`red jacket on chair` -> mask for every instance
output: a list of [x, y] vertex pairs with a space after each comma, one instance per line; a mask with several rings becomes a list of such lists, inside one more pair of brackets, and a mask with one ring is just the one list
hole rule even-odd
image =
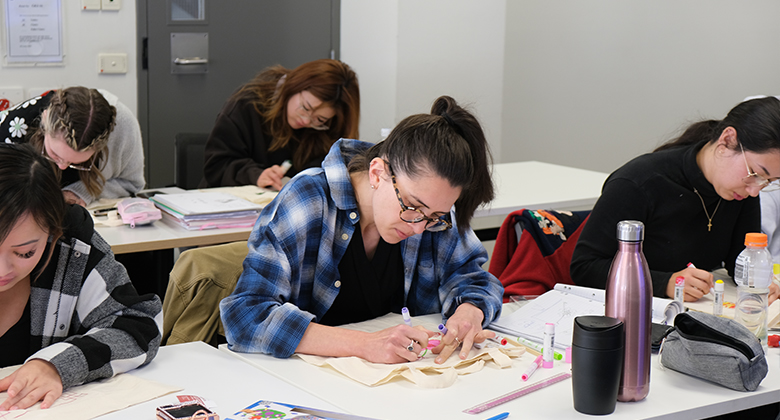
[[[556, 283], [574, 284], [571, 278], [569, 269], [572, 256], [578, 238], [590, 211], [571, 212], [548, 210], [540, 210], [532, 211], [524, 209], [509, 214], [499, 230], [489, 266], [489, 272], [497, 277], [504, 286], [504, 302], [509, 301], [509, 295], [540, 295], [553, 288]], [[518, 242], [516, 226], [520, 226], [522, 231]]]

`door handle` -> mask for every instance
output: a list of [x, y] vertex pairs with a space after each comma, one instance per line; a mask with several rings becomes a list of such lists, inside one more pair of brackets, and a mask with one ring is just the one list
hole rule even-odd
[[193, 65], [208, 64], [208, 59], [200, 58], [201, 57], [183, 58], [178, 58], [178, 57], [174, 59], [174, 64], [179, 65]]

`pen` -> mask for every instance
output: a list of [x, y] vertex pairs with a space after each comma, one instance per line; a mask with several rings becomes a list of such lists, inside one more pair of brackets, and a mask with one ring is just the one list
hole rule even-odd
[[447, 327], [443, 324], [439, 324], [438, 328], [442, 336], [446, 335], [448, 331]]
[[407, 307], [403, 307], [402, 309], [402, 313], [403, 319], [405, 324], [411, 327], [412, 327], [412, 323], [408, 308]]
[[522, 381], [527, 381], [531, 376], [537, 369], [539, 367], [543, 360], [543, 356], [539, 355], [528, 368], [521, 376]]
[[509, 412], [505, 412], [498, 415], [491, 417], [485, 420], [502, 420], [508, 418], [509, 414]]
[[[693, 268], [696, 269], [698, 268], [691, 262], [690, 261], [687, 265], [687, 267]], [[706, 294], [711, 294], [715, 291], [711, 288]]]
[[[533, 350], [538, 354], [541, 354], [543, 351], [543, 346], [537, 343], [528, 340], [518, 336], [517, 341], [527, 347]], [[563, 356], [560, 352], [554, 351], [554, 360], [562, 360]]]

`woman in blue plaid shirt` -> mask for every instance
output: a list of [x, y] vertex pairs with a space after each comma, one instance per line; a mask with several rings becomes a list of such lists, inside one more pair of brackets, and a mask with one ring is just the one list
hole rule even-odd
[[461, 358], [465, 358], [474, 342], [480, 342], [492, 334], [481, 330], [500, 315], [503, 289], [499, 281], [480, 267], [487, 259], [486, 251], [468, 225], [477, 207], [493, 199], [494, 193], [490, 172], [490, 155], [484, 134], [476, 118], [447, 96], [436, 99], [431, 114], [412, 115], [398, 124], [385, 141], [375, 145], [345, 138], [334, 144], [321, 167], [309, 169], [296, 176], [263, 211], [249, 239], [249, 252], [235, 292], [221, 302], [220, 309], [229, 347], [235, 351], [267, 353], [277, 357], [288, 357], [295, 352], [328, 356], [357, 356], [373, 362], [396, 363], [415, 360], [434, 332], [402, 324], [371, 334], [336, 327], [341, 324], [364, 321], [407, 307], [412, 315], [441, 313], [448, 330], [436, 352], [438, 364], [444, 362], [462, 343]]
[[155, 295], [138, 296], [124, 267], [114, 260], [110, 247], [94, 230], [91, 216], [82, 206], [66, 205], [52, 165], [30, 146], [0, 143], [0, 291], [0, 367], [22, 365], [17, 370], [0, 380], [0, 392], [7, 391], [8, 398], [0, 405], [0, 411], [28, 408], [40, 400], [42, 408], [48, 408], [69, 387], [112, 376], [148, 363], [155, 357], [160, 342], [162, 317], [160, 299]]

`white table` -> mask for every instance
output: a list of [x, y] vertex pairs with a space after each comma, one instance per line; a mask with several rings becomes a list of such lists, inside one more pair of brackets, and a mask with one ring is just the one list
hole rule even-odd
[[335, 406], [277, 378], [265, 372], [250, 366], [202, 342], [197, 342], [161, 347], [156, 358], [148, 365], [126, 374], [183, 388], [184, 390], [99, 417], [100, 420], [127, 419], [155, 419], [155, 408], [162, 405], [178, 403], [175, 395], [195, 395], [218, 404], [215, 410], [221, 418], [225, 418], [261, 399], [294, 404], [331, 411], [338, 410]]
[[[535, 161], [494, 164], [493, 174], [496, 191], [496, 198], [490, 205], [477, 209], [473, 223], [474, 230], [498, 228], [509, 213], [523, 208], [538, 209], [578, 210], [591, 208], [600, 195], [602, 185], [608, 174]], [[252, 228], [212, 229], [197, 231], [189, 231], [177, 225], [162, 220], [147, 226], [140, 226], [132, 229], [128, 226], [106, 227], [97, 226], [96, 230], [102, 235], [111, 246], [115, 254], [217, 244], [247, 239]]]
[[[571, 379], [566, 380], [476, 415], [464, 414], [463, 410], [570, 369], [570, 365], [556, 360], [554, 369], [539, 369], [528, 383], [521, 382], [520, 376], [535, 357], [527, 353], [515, 361], [513, 368], [501, 370], [487, 364], [479, 373], [459, 377], [453, 386], [443, 389], [424, 389], [402, 379], [372, 389], [330, 370], [313, 366], [297, 358], [283, 360], [264, 355], [235, 353], [223, 346], [219, 348], [279, 378], [352, 414], [385, 419], [436, 418], [482, 420], [503, 412], [510, 412], [512, 417], [534, 419], [594, 419], [573, 409]], [[738, 392], [661, 367], [657, 355], [652, 356], [651, 384], [650, 393], [645, 400], [633, 403], [619, 403], [609, 419], [698, 419], [741, 410], [780, 401], [780, 349], [772, 348], [767, 355], [770, 371], [756, 392]], [[428, 315], [415, 318], [414, 323], [435, 329], [440, 321], [440, 315]]]

